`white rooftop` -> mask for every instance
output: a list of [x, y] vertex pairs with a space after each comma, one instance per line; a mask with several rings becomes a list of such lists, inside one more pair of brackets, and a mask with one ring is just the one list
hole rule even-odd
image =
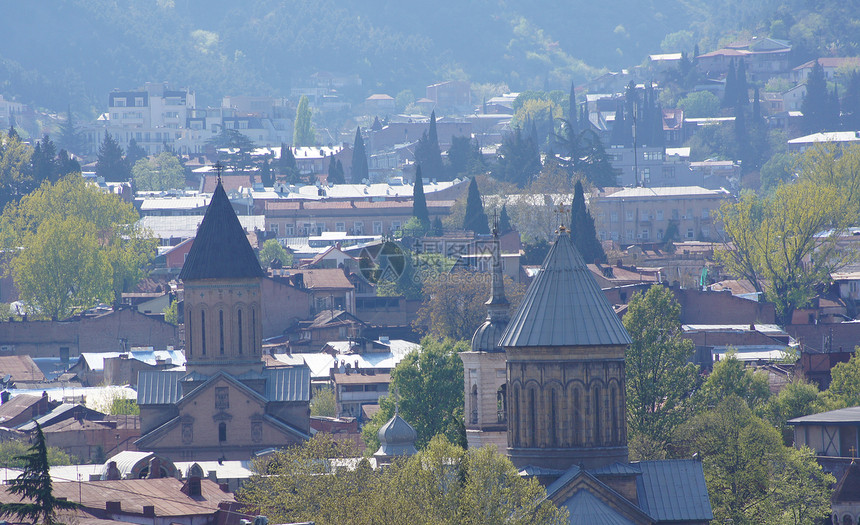
[[842, 131], [840, 132], [820, 132], [788, 140], [788, 144], [803, 144], [823, 142], [856, 142], [860, 141], [860, 131]]
[[389, 347], [389, 351], [372, 351], [361, 354], [349, 352], [351, 343], [347, 341], [328, 342], [328, 346], [336, 351], [335, 356], [323, 352], [313, 353], [275, 354], [274, 358], [279, 361], [291, 365], [297, 365], [306, 364], [311, 370], [311, 379], [328, 379], [336, 358], [339, 364], [348, 363], [354, 368], [358, 363], [358, 368], [370, 369], [374, 368], [393, 369], [409, 352], [420, 349], [419, 344], [403, 340], [390, 340], [386, 343], [374, 342], [378, 344], [384, 344]]
[[606, 199], [653, 197], [674, 197], [697, 196], [728, 196], [729, 192], [724, 189], [716, 190], [712, 190], [697, 186], [678, 186], [674, 187], [650, 187], [644, 188], [640, 187], [634, 188], [626, 188], [614, 193], [602, 197]]

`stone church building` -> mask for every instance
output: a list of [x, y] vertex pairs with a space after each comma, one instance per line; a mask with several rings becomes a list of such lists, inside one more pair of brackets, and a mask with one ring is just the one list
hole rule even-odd
[[570, 523], [597, 525], [705, 524], [714, 519], [700, 461], [680, 460], [629, 462], [626, 429], [625, 351], [631, 339], [575, 247], [568, 232], [563, 227], [515, 313], [509, 319], [496, 257], [494, 261], [492, 294], [487, 303], [489, 316], [473, 336], [471, 351], [460, 354], [464, 363], [466, 429], [469, 446], [497, 445], [525, 475], [537, 477], [547, 488], [547, 495], [555, 504], [570, 510]]
[[138, 403], [140, 407], [141, 436], [135, 443], [138, 450], [155, 452], [177, 461], [226, 459], [231, 460], [249, 459], [255, 452], [302, 442], [310, 437], [309, 418], [310, 372], [307, 367], [265, 369], [262, 360], [262, 323], [261, 284], [264, 274], [220, 182], [215, 191], [179, 277], [183, 282], [185, 293], [186, 371], [141, 371], [138, 380]]

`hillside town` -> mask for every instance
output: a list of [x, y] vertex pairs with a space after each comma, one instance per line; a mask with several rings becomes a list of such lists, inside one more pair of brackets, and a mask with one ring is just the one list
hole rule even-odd
[[807, 56], [786, 39], [764, 33], [727, 37], [720, 47], [653, 54], [637, 66], [520, 92], [441, 76], [422, 92], [373, 90], [358, 75], [321, 68], [274, 96], [222, 92], [219, 105], [203, 104], [192, 86], [145, 80], [103, 93], [93, 119], [41, 108], [0, 93], [0, 517], [10, 523], [257, 525], [298, 523], [821, 524], [847, 525], [860, 518], [860, 288], [860, 56]]

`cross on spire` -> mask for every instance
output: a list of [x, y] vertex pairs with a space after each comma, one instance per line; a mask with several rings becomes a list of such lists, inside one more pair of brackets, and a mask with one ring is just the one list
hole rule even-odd
[[570, 209], [566, 207], [562, 202], [557, 207], [555, 211], [558, 220], [559, 226], [557, 232], [564, 232], [568, 229], [564, 223], [564, 217], [570, 213]]
[[217, 175], [217, 180], [219, 184], [222, 183], [222, 173], [223, 167], [220, 163], [220, 161], [217, 161], [214, 167], [216, 171]]

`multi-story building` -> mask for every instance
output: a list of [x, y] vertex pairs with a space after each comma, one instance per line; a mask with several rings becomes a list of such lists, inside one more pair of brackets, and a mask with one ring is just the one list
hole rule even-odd
[[696, 186], [648, 188], [628, 188], [609, 194], [600, 194], [590, 198], [590, 210], [595, 222], [598, 238], [603, 241], [610, 240], [620, 245], [661, 242], [671, 237], [676, 240], [690, 240], [697, 239], [708, 240], [716, 238], [720, 230], [720, 223], [715, 220], [714, 213], [731, 194], [725, 189], [711, 190]]

